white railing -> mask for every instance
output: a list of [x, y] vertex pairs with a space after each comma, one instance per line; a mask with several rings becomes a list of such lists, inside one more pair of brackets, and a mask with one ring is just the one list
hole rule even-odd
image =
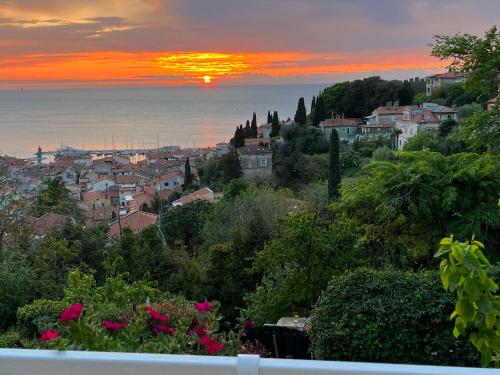
[[300, 375], [422, 375], [426, 374], [437, 375], [499, 375], [500, 370], [456, 367], [403, 365], [346, 362], [302, 360], [272, 359], [266, 359], [251, 355], [240, 355], [236, 357], [220, 357], [131, 353], [112, 353], [73, 351], [57, 352], [59, 351], [14, 349], [0, 349], [0, 375], [161, 375]]

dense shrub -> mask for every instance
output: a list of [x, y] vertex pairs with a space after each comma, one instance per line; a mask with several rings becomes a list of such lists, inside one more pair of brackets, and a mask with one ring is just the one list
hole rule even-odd
[[375, 150], [372, 155], [372, 159], [375, 161], [392, 161], [396, 160], [396, 158], [393, 151], [387, 147], [383, 146], [385, 147], [380, 147]]
[[19, 308], [17, 312], [18, 330], [24, 337], [33, 338], [45, 330], [53, 328], [54, 322], [56, 322], [62, 309], [66, 306], [65, 302], [45, 299], [39, 299], [28, 305]]
[[460, 366], [477, 365], [478, 357], [474, 348], [464, 340], [455, 340], [452, 333], [453, 325], [449, 318], [453, 307], [453, 298], [444, 291], [436, 273], [407, 273], [400, 271], [380, 271], [360, 269], [340, 276], [334, 277], [314, 308], [311, 321], [312, 350], [316, 359], [327, 360], [341, 360], [375, 362], [448, 365]]
[[340, 163], [342, 168], [359, 167], [361, 163], [360, 154], [352, 150], [348, 150], [346, 151], [341, 153], [340, 156]]
[[10, 330], [2, 334], [0, 334], [0, 348], [9, 348], [16, 347], [20, 339], [20, 337], [19, 333], [15, 330]]

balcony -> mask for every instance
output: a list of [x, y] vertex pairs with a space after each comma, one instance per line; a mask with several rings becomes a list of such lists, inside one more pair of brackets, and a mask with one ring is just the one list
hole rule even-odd
[[220, 357], [177, 355], [167, 355], [132, 353], [108, 353], [67, 351], [63, 352], [43, 350], [5, 349], [0, 349], [0, 374], [7, 375], [127, 375], [135, 374], [142, 375], [297, 375], [420, 375], [428, 374], [437, 375], [499, 375], [498, 369], [488, 369], [449, 367], [383, 364], [325, 361], [274, 359], [266, 359], [251, 355], [240, 355], [236, 357]]

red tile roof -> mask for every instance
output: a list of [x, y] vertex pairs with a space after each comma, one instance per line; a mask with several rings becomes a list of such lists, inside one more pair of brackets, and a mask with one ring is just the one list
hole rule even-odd
[[118, 220], [110, 224], [110, 228], [109, 235], [113, 237], [118, 237], [120, 234], [120, 224], [122, 229], [129, 227], [133, 232], [137, 233], [150, 226], [155, 225], [158, 219], [158, 215], [153, 214], [140, 211], [133, 211], [122, 218], [118, 222]]
[[427, 77], [430, 78], [463, 78], [464, 76], [462, 73], [454, 71], [450, 71], [445, 73], [439, 74], [435, 74], [431, 76]]
[[328, 128], [331, 127], [336, 127], [355, 126], [360, 125], [364, 123], [364, 121], [360, 118], [336, 118], [332, 119], [327, 119], [321, 122], [320, 126]]

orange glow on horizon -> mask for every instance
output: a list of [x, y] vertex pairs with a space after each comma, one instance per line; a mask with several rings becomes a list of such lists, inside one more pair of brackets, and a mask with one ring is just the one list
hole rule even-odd
[[98, 52], [59, 54], [40, 54], [22, 55], [4, 59], [0, 64], [0, 87], [38, 86], [49, 85], [60, 86], [83, 85], [189, 85], [199, 83], [201, 78], [203, 83], [209, 84], [215, 80], [219, 81], [252, 79], [254, 76], [267, 78], [294, 77], [310, 77], [354, 73], [358, 74], [402, 70], [416, 70], [437, 71], [443, 66], [443, 62], [433, 58], [425, 51], [380, 51], [376, 54], [366, 52], [345, 54], [294, 52], [246, 53], [186, 52], [133, 52], [110, 51]]

